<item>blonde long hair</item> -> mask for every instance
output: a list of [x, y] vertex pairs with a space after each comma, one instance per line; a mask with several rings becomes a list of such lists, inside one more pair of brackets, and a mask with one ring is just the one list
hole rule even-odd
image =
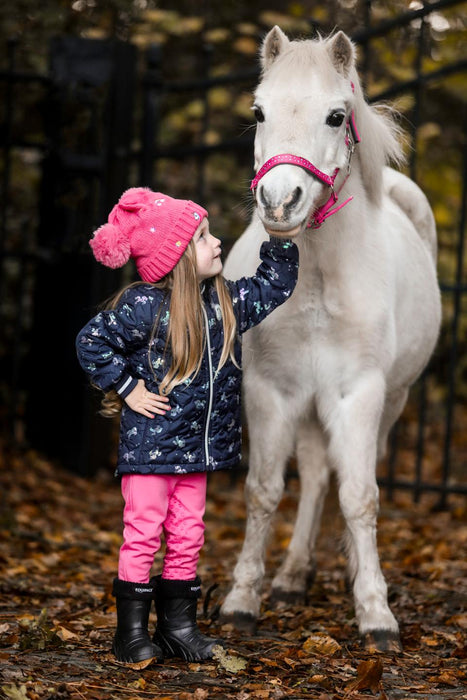
[[[159, 384], [159, 394], [168, 395], [175, 386], [197, 375], [201, 365], [206, 342], [206, 335], [200, 286], [197, 273], [195, 244], [191, 240], [185, 252], [173, 270], [159, 282], [153, 283], [153, 287], [164, 290], [166, 294], [170, 294], [169, 321], [164, 355], [170, 348], [171, 358], [171, 365]], [[237, 329], [231, 298], [222, 273], [214, 277], [213, 281], [218, 297], [223, 322], [224, 340], [218, 370], [230, 359], [237, 365], [234, 354], [234, 346]], [[115, 390], [106, 393], [101, 404], [101, 415], [112, 418], [119, 413], [124, 403]], [[151, 347], [159, 329], [162, 303], [151, 332], [148, 348], [148, 364], [156, 378], [151, 361]], [[106, 304], [105, 309], [115, 309], [126, 290], [142, 283], [137, 281], [125, 287]]]

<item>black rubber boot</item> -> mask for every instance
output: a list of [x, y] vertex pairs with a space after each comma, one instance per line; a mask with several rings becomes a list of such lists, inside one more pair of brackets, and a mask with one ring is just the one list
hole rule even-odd
[[201, 594], [201, 583], [198, 577], [194, 580], [190, 581], [166, 580], [156, 576], [155, 599], [157, 618], [157, 625], [153, 640], [162, 649], [164, 656], [168, 658], [175, 657], [181, 658], [187, 661], [197, 661], [212, 658], [213, 646], [222, 644], [219, 640], [208, 638], [200, 632], [196, 622], [197, 601]]
[[116, 597], [117, 613], [117, 627], [112, 646], [112, 650], [118, 661], [125, 663], [136, 669], [142, 669], [154, 662], [160, 662], [164, 659], [161, 649], [151, 640], [148, 630], [148, 622], [151, 605], [154, 595], [154, 580], [147, 584], [135, 583], [125, 581], [114, 578], [112, 594]]

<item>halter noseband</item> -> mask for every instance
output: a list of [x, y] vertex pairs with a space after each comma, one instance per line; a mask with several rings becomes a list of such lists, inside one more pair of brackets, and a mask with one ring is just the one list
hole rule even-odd
[[[264, 163], [257, 173], [251, 183], [250, 188], [254, 193], [261, 178], [270, 170], [275, 167], [282, 164], [288, 164], [295, 165], [304, 169], [326, 185], [331, 188], [331, 194], [327, 201], [317, 209], [315, 210], [307, 224], [307, 228], [319, 228], [326, 219], [338, 211], [353, 199], [352, 195], [345, 201], [337, 206], [338, 196], [341, 190], [350, 174], [351, 164], [351, 160], [355, 147], [361, 140], [355, 122], [353, 110], [350, 116], [346, 123], [346, 131], [345, 142], [349, 150], [347, 166], [347, 174], [338, 191], [334, 191], [334, 182], [339, 172], [339, 168], [335, 168], [333, 175], [328, 175], [320, 170], [308, 160], [302, 157], [291, 154], [281, 154], [274, 156]], [[352, 90], [355, 88], [352, 83]]]

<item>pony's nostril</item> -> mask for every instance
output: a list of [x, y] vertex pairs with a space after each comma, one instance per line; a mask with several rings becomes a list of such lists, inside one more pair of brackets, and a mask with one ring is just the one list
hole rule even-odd
[[290, 201], [285, 205], [290, 208], [291, 208], [295, 206], [300, 199], [302, 194], [302, 190], [300, 187], [296, 187], [293, 193], [292, 194]]
[[260, 186], [259, 189], [259, 198], [261, 203], [265, 208], [269, 206], [269, 202], [265, 194], [264, 186]]

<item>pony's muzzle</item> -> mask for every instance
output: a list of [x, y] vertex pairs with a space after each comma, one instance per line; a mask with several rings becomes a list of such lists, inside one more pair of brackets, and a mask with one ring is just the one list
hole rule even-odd
[[263, 210], [263, 214], [264, 218], [271, 222], [283, 224], [288, 223], [296, 208], [301, 204], [303, 196], [303, 192], [302, 188], [297, 186], [294, 190], [285, 197], [277, 201], [270, 193], [265, 186], [260, 185], [257, 194], [258, 202]]

